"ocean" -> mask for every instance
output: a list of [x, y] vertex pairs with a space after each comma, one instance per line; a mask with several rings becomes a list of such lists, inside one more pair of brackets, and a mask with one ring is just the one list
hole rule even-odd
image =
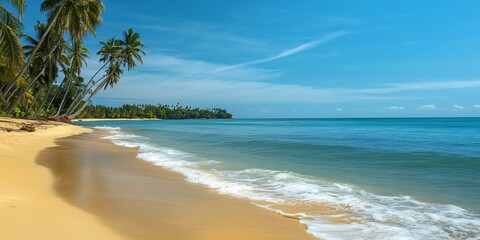
[[139, 147], [138, 158], [184, 175], [187, 181], [203, 185], [219, 193], [247, 199], [259, 206], [297, 219], [307, 227], [307, 232], [322, 239], [480, 239], [480, 118], [387, 118], [381, 119], [257, 119], [201, 120], [121, 121], [80, 122], [76, 124], [109, 130], [110, 134], [106, 138], [121, 146], [130, 147]]

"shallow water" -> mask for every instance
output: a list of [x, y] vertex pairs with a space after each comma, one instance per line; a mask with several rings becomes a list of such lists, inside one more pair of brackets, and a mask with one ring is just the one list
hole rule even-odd
[[328, 239], [480, 239], [480, 118], [426, 118], [420, 119], [252, 119], [230, 120], [125, 121], [81, 122], [80, 125], [103, 127], [108, 126], [112, 134], [108, 138], [117, 144], [128, 147], [140, 146], [138, 157], [152, 163], [184, 174], [189, 181], [205, 185], [221, 193], [249, 199], [261, 206], [298, 219], [308, 227], [307, 231], [318, 237]]

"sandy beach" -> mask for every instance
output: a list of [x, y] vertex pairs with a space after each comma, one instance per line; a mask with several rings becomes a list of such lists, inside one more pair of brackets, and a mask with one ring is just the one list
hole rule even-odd
[[90, 119], [76, 119], [72, 121], [77, 122], [82, 121], [87, 122], [104, 121], [141, 121], [148, 120], [157, 121], [162, 120], [164, 119], [159, 119], [141, 118], [116, 118], [110, 119], [96, 118], [92, 118]]
[[116, 146], [106, 140], [98, 140], [101, 136], [98, 132], [92, 133], [90, 129], [60, 123], [42, 123], [34, 133], [10, 131], [20, 127], [25, 121], [0, 118], [0, 135], [1, 146], [0, 161], [0, 239], [313, 239], [299, 222], [253, 205], [247, 201], [220, 195], [201, 186], [187, 183], [181, 175], [165, 170], [136, 158], [136, 149]]
[[[35, 158], [41, 150], [55, 146], [55, 139], [61, 138], [91, 131], [89, 129], [58, 123], [52, 123], [4, 118], [0, 118], [0, 240], [28, 240], [35, 239], [39, 240], [64, 239], [126, 239], [121, 235], [101, 224], [95, 216], [75, 207], [58, 197], [52, 187], [55, 181], [49, 170], [35, 163]], [[17, 130], [26, 124], [37, 124], [36, 132], [18, 132]]]

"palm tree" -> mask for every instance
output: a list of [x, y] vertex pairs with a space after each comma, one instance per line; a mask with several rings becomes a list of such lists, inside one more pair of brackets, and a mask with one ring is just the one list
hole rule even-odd
[[70, 92], [70, 86], [74, 81], [78, 83], [82, 82], [84, 80], [80, 76], [81, 72], [81, 68], [82, 68], [84, 64], [87, 65], [86, 58], [90, 57], [89, 56], [89, 50], [83, 46], [81, 40], [76, 40], [71, 47], [67, 48], [68, 55], [71, 61], [67, 76], [64, 80], [68, 82], [66, 84], [64, 96], [59, 107], [55, 116], [60, 115], [69, 92]]
[[140, 39], [140, 34], [135, 32], [133, 29], [130, 28], [122, 34], [124, 39], [119, 42], [121, 47], [120, 54], [116, 57], [117, 53], [108, 58], [109, 62], [109, 66], [106, 72], [107, 77], [101, 82], [89, 97], [83, 104], [75, 113], [68, 116], [70, 118], [74, 118], [90, 103], [92, 99], [102, 88], [106, 89], [108, 85], [112, 87], [119, 82], [120, 76], [124, 73], [120, 66], [126, 66], [129, 71], [135, 67], [136, 67], [136, 61], [143, 63], [142, 55], [147, 55], [143, 50], [144, 44]]
[[140, 39], [140, 34], [136, 32], [131, 28], [128, 29], [128, 30], [123, 33], [124, 39], [120, 43], [122, 47], [123, 48], [121, 53], [123, 56], [123, 65], [127, 65], [129, 72], [132, 68], [136, 67], [136, 60], [142, 64], [143, 64], [143, 60], [141, 56], [141, 54], [146, 55], [146, 53], [141, 49], [145, 47], [143, 43]]
[[[30, 64], [36, 56], [36, 53], [42, 45], [50, 31], [54, 28], [59, 35], [63, 36], [64, 33], [68, 32], [72, 40], [81, 40], [89, 31], [95, 35], [96, 26], [102, 22], [101, 15], [104, 11], [104, 7], [101, 0], [44, 0], [41, 6], [41, 10], [48, 12], [48, 26], [44, 34], [38, 42], [38, 44], [30, 56], [22, 69], [13, 82], [14, 83], [24, 74]], [[9, 92], [14, 84], [10, 85], [5, 92]]]
[[23, 50], [19, 38], [22, 26], [21, 19], [26, 6], [25, 0], [0, 0], [0, 2], [9, 4], [18, 11], [18, 17], [4, 6], [0, 5], [0, 52], [2, 53], [0, 56], [0, 81], [2, 88], [7, 86], [10, 83], [4, 79], [14, 76], [16, 69], [22, 64], [24, 57]]
[[[39, 48], [37, 52], [37, 56], [32, 62], [30, 69], [30, 77], [34, 76], [30, 81], [30, 82], [17, 97], [16, 101], [10, 105], [8, 112], [11, 113], [15, 107], [16, 107], [20, 100], [30, 89], [36, 82], [37, 80], [41, 78], [42, 74], [51, 73], [46, 76], [56, 79], [58, 75], [58, 68], [57, 64], [62, 60], [63, 50], [66, 44], [62, 37], [56, 34], [50, 34], [45, 40], [45, 44], [43, 44], [41, 48]], [[37, 39], [40, 38], [43, 35], [47, 28], [46, 24], [37, 21], [35, 28], [37, 40], [30, 36], [24, 35], [25, 40], [29, 44], [24, 47], [27, 56], [31, 56], [38, 43]]]
[[[121, 48], [120, 41], [113, 37], [106, 41], [102, 41], [99, 43], [103, 46], [98, 53], [97, 51], [97, 55], [101, 55], [99, 61], [104, 63], [84, 87], [82, 91], [74, 100], [71, 104], [66, 113], [66, 115], [70, 114], [77, 108], [81, 101], [85, 96], [95, 85], [94, 79], [99, 72], [105, 68], [108, 64], [113, 65], [118, 57], [120, 56]], [[96, 82], [101, 82], [109, 74], [106, 74]]]
[[[66, 69], [70, 61], [69, 57], [65, 53], [64, 48], [65, 50], [68, 46], [66, 42], [63, 38], [60, 38], [62, 41], [60, 45], [54, 53], [49, 56], [48, 60], [45, 65], [46, 68], [44, 72], [44, 76], [43, 76], [48, 87], [46, 94], [43, 98], [41, 104], [37, 108], [33, 117], [37, 117], [40, 112], [48, 99], [56, 81], [59, 76], [60, 68], [63, 72]], [[58, 90], [52, 98], [52, 101], [58, 93]], [[26, 112], [29, 114], [29, 111]], [[48, 110], [47, 108], [45, 112]]]

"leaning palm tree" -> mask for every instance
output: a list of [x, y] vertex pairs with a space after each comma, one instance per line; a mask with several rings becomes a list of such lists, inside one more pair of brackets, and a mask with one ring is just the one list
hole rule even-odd
[[[27, 87], [23, 89], [17, 97], [17, 99], [9, 107], [8, 111], [10, 114], [22, 98], [41, 77], [47, 72], [52, 73], [56, 72], [56, 74], [49, 74], [49, 77], [56, 79], [58, 72], [58, 68], [57, 64], [62, 59], [63, 51], [66, 45], [64, 39], [60, 36], [56, 34], [50, 34], [45, 40], [45, 44], [36, 52], [37, 56], [32, 62], [30, 69], [30, 78]], [[38, 39], [43, 35], [47, 28], [47, 25], [41, 22], [37, 22], [35, 29], [37, 38], [25, 35], [24, 38], [27, 44], [24, 48], [27, 56], [31, 55], [38, 44]]]
[[0, 3], [4, 3], [11, 4], [9, 5], [18, 11], [17, 15], [11, 12], [7, 7], [0, 5], [0, 77], [1, 90], [10, 83], [4, 79], [16, 75], [16, 70], [23, 62], [24, 56], [22, 47], [19, 38], [22, 26], [21, 19], [26, 6], [25, 0], [0, 0]]
[[[52, 29], [56, 30], [57, 34], [62, 35], [68, 32], [71, 40], [76, 40], [83, 39], [88, 32], [95, 34], [96, 27], [102, 22], [101, 15], [104, 11], [104, 7], [101, 0], [44, 0], [41, 6], [41, 10], [48, 12], [48, 26], [44, 34], [39, 41], [31, 56], [27, 60], [24, 66], [13, 81], [15, 83], [24, 73], [30, 64], [36, 56], [36, 53]], [[14, 84], [9, 85], [5, 92], [9, 92]]]
[[[64, 50], [69, 46], [64, 39], [60, 36], [58, 36], [61, 40], [60, 44], [57, 47], [53, 53], [48, 56], [45, 65], [45, 69], [42, 77], [47, 87], [47, 90], [35, 112], [33, 117], [37, 117], [40, 112], [43, 108], [48, 99], [56, 81], [58, 79], [59, 75], [61, 69], [66, 69], [70, 61], [69, 57], [66, 54]], [[30, 114], [29, 110], [25, 113], [28, 115]]]
[[136, 32], [131, 28], [123, 33], [123, 39], [119, 43], [121, 47], [120, 54], [109, 59], [110, 64], [106, 72], [106, 78], [102, 81], [78, 110], [74, 113], [68, 116], [68, 118], [75, 118], [91, 101], [94, 96], [103, 88], [105, 89], [109, 86], [113, 87], [119, 81], [120, 77], [123, 73], [122, 66], [127, 66], [128, 71], [136, 67], [137, 61], [143, 64], [142, 56], [147, 54], [143, 51], [144, 43], [140, 39], [140, 34]]
[[[118, 40], [113, 37], [106, 41], [101, 41], [102, 48], [97, 53], [100, 57], [99, 61], [104, 63], [99, 69], [91, 78], [71, 104], [67, 111], [65, 115], [66, 116], [72, 113], [79, 105], [81, 101], [90, 90], [96, 85], [94, 80], [97, 75], [110, 63], [110, 68], [115, 63], [117, 59], [120, 55], [122, 49], [120, 40]], [[101, 83], [108, 74], [106, 74], [96, 81]]]
[[90, 57], [89, 56], [89, 50], [83, 46], [81, 40], [76, 40], [71, 47], [67, 48], [68, 55], [70, 59], [70, 63], [69, 72], [68, 76], [64, 79], [68, 82], [66, 82], [65, 92], [59, 107], [55, 116], [59, 116], [63, 108], [66, 99], [70, 91], [70, 87], [73, 82], [80, 83], [84, 80], [80, 76], [82, 67], [87, 64], [86, 58]]
[[[64, 50], [68, 47], [67, 43], [61, 36], [57, 36], [60, 40], [60, 44], [55, 48], [53, 52], [46, 57], [44, 64], [43, 76], [39, 79], [42, 83], [44, 88], [47, 88], [46, 92], [41, 99], [41, 102], [38, 106], [37, 104], [35, 113], [32, 117], [36, 117], [43, 108], [49, 97], [55, 82], [59, 76], [60, 70], [66, 68], [70, 61]], [[34, 105], [32, 104], [26, 112], [24, 116], [29, 116], [31, 110], [33, 110]], [[57, 42], [55, 39], [50, 42]], [[36, 46], [34, 43], [30, 46]]]

